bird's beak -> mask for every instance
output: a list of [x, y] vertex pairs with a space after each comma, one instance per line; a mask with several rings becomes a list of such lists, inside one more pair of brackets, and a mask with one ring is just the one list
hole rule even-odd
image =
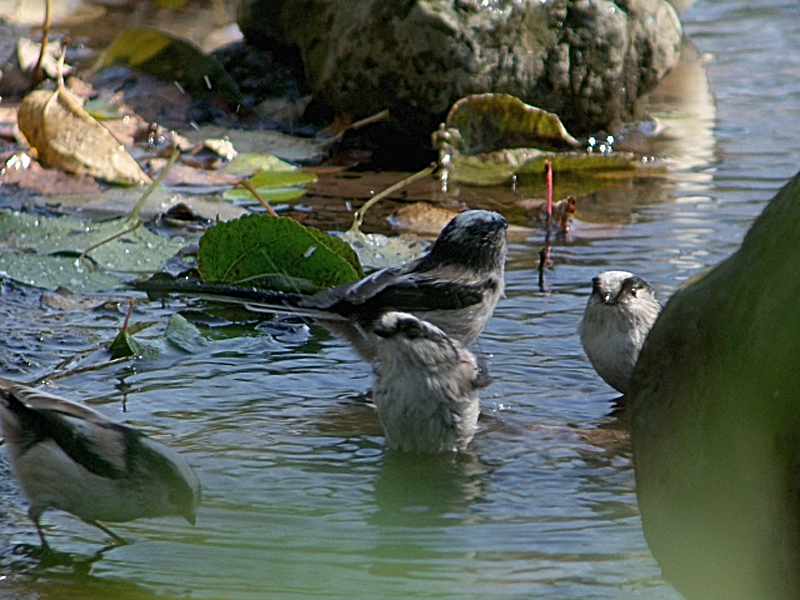
[[391, 330], [380, 325], [376, 325], [373, 331], [376, 335], [383, 338], [389, 338], [392, 334]]

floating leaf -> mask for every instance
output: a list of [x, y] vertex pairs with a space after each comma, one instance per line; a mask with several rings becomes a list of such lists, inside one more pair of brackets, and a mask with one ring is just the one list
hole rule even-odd
[[591, 153], [583, 152], [569, 152], [567, 153], [550, 153], [546, 155], [531, 158], [526, 161], [516, 170], [516, 174], [542, 173], [544, 169], [544, 164], [547, 160], [552, 164], [554, 172], [561, 174], [572, 172], [580, 173], [586, 175], [601, 176], [615, 171], [633, 174], [643, 164], [632, 152]]
[[206, 55], [198, 48], [188, 42], [170, 37], [155, 30], [139, 29], [132, 29], [121, 32], [97, 60], [93, 70], [116, 63], [126, 64], [167, 81], [176, 81], [195, 98], [214, 96], [223, 96], [238, 102], [242, 102], [242, 96], [235, 82], [216, 59]]
[[208, 230], [200, 240], [198, 255], [198, 265], [202, 278], [207, 281], [243, 284], [295, 291], [313, 291], [362, 278], [363, 274], [355, 252], [344, 242], [317, 229], [304, 226], [289, 218], [254, 213], [233, 221], [218, 224]]
[[47, 165], [59, 167], [68, 172], [95, 177], [113, 183], [125, 185], [149, 183], [150, 179], [110, 132], [87, 113], [77, 98], [71, 92], [60, 86], [57, 91], [35, 91], [27, 95], [19, 109], [18, 120], [20, 130], [37, 154], [40, 161]]
[[614, 174], [632, 176], [641, 174], [643, 166], [634, 154], [627, 152], [615, 152], [606, 154], [577, 152], [560, 153], [546, 152], [533, 149], [511, 149], [475, 156], [452, 156], [447, 175], [454, 180], [474, 185], [498, 185], [509, 182], [515, 176], [533, 175], [540, 177], [544, 171], [544, 163], [549, 161], [560, 178], [569, 175], [579, 177], [604, 178]]
[[455, 148], [464, 154], [473, 154], [511, 148], [534, 148], [554, 150], [563, 150], [579, 147], [579, 142], [567, 132], [557, 115], [527, 104], [514, 96], [506, 94], [481, 94], [468, 96], [457, 101], [452, 107], [446, 119], [446, 127], [457, 129], [460, 135], [461, 147]]

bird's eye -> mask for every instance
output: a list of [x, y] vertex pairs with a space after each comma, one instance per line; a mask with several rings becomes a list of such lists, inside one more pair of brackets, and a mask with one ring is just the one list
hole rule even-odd
[[414, 326], [412, 326], [407, 329], [406, 334], [409, 339], [413, 339], [418, 338], [421, 332], [419, 328]]

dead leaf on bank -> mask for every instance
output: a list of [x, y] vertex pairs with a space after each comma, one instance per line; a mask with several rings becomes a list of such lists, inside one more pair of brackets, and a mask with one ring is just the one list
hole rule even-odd
[[58, 196], [70, 194], [95, 193], [99, 192], [100, 186], [93, 177], [70, 175], [58, 169], [46, 169], [28, 157], [26, 161], [21, 155], [17, 154], [7, 160], [0, 172], [0, 184], [16, 184], [23, 188], [36, 191], [49, 196]]
[[18, 120], [20, 130], [36, 153], [40, 161], [49, 166], [57, 166], [70, 173], [91, 176], [114, 184], [131, 185], [150, 182], [149, 178], [119, 142], [84, 110], [79, 100], [65, 88], [59, 87], [58, 91], [34, 91], [26, 97], [19, 109]]
[[[219, 170], [211, 169], [204, 169], [196, 168], [190, 165], [179, 164], [175, 164], [166, 175], [164, 179], [164, 184], [170, 186], [222, 186], [229, 187], [238, 184], [241, 178]], [[167, 162], [167, 159], [156, 158], [148, 161], [148, 165], [153, 172], [157, 172], [161, 170]]]

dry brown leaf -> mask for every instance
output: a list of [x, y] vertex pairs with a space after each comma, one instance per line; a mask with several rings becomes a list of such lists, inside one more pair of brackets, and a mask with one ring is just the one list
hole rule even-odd
[[[559, 228], [565, 232], [569, 230], [569, 224], [573, 219], [576, 212], [577, 199], [573, 196], [569, 196], [553, 204], [552, 209], [552, 217], [553, 221]], [[536, 199], [522, 199], [515, 204], [527, 212], [529, 217], [541, 221], [547, 221], [546, 206], [546, 200]]]
[[[185, 185], [194, 186], [233, 186], [237, 184], [241, 181], [242, 177], [212, 169], [202, 169], [176, 163], [171, 168], [164, 179], [164, 183], [169, 186]], [[167, 161], [164, 159], [157, 158], [148, 161], [148, 168], [154, 172], [158, 172], [163, 168]]]
[[100, 188], [95, 179], [84, 176], [71, 175], [57, 169], [44, 169], [38, 162], [32, 162], [27, 166], [21, 166], [17, 160], [13, 165], [6, 164], [0, 173], [0, 185], [7, 184], [16, 184], [24, 188], [37, 191], [43, 194], [58, 196], [70, 194], [97, 193]]
[[448, 222], [462, 211], [437, 207], [425, 202], [417, 202], [401, 208], [393, 215], [388, 218], [390, 224], [394, 230], [404, 232], [412, 232], [422, 236], [437, 236]]
[[31, 146], [36, 152], [40, 161], [50, 166], [57, 166], [68, 172], [91, 176], [111, 183], [130, 185], [150, 182], [149, 178], [111, 133], [88, 114], [74, 95], [63, 87], [56, 91], [34, 91], [27, 96], [20, 107], [18, 116], [19, 128]]

